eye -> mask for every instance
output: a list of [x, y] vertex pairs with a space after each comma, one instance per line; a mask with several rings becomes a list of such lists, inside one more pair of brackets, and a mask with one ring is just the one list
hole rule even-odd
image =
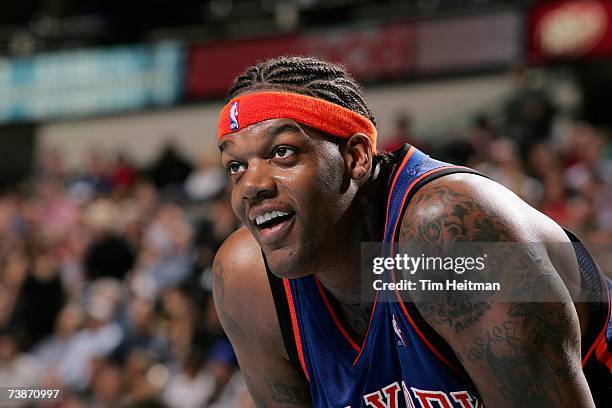
[[246, 169], [246, 165], [242, 163], [234, 161], [231, 161], [226, 167], [226, 172], [230, 175], [234, 175]]
[[281, 146], [277, 148], [276, 148], [273, 153], [273, 158], [285, 158], [293, 155], [297, 153], [298, 152], [294, 149], [286, 146]]

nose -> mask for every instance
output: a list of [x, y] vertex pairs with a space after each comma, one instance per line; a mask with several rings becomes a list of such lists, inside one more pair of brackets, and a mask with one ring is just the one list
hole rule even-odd
[[273, 196], [276, 190], [276, 186], [274, 179], [266, 165], [258, 162], [259, 163], [250, 163], [243, 176], [241, 194], [243, 198], [251, 202], [256, 201]]

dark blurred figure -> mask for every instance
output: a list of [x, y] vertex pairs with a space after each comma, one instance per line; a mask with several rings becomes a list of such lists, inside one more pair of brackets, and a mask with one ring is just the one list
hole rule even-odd
[[84, 264], [87, 277], [92, 280], [102, 277], [110, 277], [122, 279], [135, 263], [135, 251], [127, 240], [120, 234], [123, 229], [123, 220], [121, 211], [114, 201], [107, 199], [99, 199], [88, 207], [84, 215], [84, 222], [92, 232], [92, 240], [84, 256]]
[[45, 242], [41, 241], [32, 245], [29, 251], [30, 262], [29, 272], [22, 285], [17, 300], [13, 317], [13, 325], [24, 331], [24, 338], [21, 344], [22, 349], [27, 349], [53, 331], [55, 320], [65, 301], [65, 295], [59, 273], [59, 266], [52, 246]]
[[504, 111], [505, 120], [504, 135], [517, 143], [520, 149], [522, 156], [525, 157], [531, 145], [535, 143], [547, 141], [549, 139], [553, 120], [555, 113], [555, 109], [550, 98], [544, 90], [539, 88], [534, 87], [530, 84], [526, 69], [522, 66], [517, 66], [511, 72], [512, 80], [515, 87], [514, 93], [507, 102]]
[[178, 152], [176, 148], [172, 145], [168, 143], [162, 151], [160, 155], [150, 168], [149, 174], [155, 185], [159, 189], [164, 189], [173, 186], [182, 186], [185, 181], [193, 169], [192, 164]]

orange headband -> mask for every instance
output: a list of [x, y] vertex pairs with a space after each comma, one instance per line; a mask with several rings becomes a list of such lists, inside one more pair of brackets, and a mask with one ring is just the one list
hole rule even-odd
[[376, 152], [377, 132], [373, 123], [367, 118], [360, 114], [336, 104], [321, 99], [295, 93], [281, 92], [258, 92], [242, 95], [232, 99], [221, 111], [218, 124], [218, 140], [224, 136], [259, 122], [276, 118], [287, 118], [322, 131], [345, 140], [356, 133], [363, 133], [371, 140], [373, 151]]

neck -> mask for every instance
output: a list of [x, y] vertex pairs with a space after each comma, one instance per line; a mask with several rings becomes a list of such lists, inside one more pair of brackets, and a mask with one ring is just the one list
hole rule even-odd
[[330, 248], [330, 255], [321, 257], [325, 260], [325, 264], [320, 266], [315, 274], [324, 287], [341, 303], [351, 305], [363, 303], [361, 283], [361, 243], [381, 240], [380, 233], [382, 229], [380, 211], [381, 187], [384, 187], [380, 169], [380, 165], [376, 165], [369, 180], [361, 187], [355, 198], [354, 203], [345, 216], [342, 225], [344, 225], [343, 231], [338, 231], [338, 235], [345, 238], [337, 244]]

